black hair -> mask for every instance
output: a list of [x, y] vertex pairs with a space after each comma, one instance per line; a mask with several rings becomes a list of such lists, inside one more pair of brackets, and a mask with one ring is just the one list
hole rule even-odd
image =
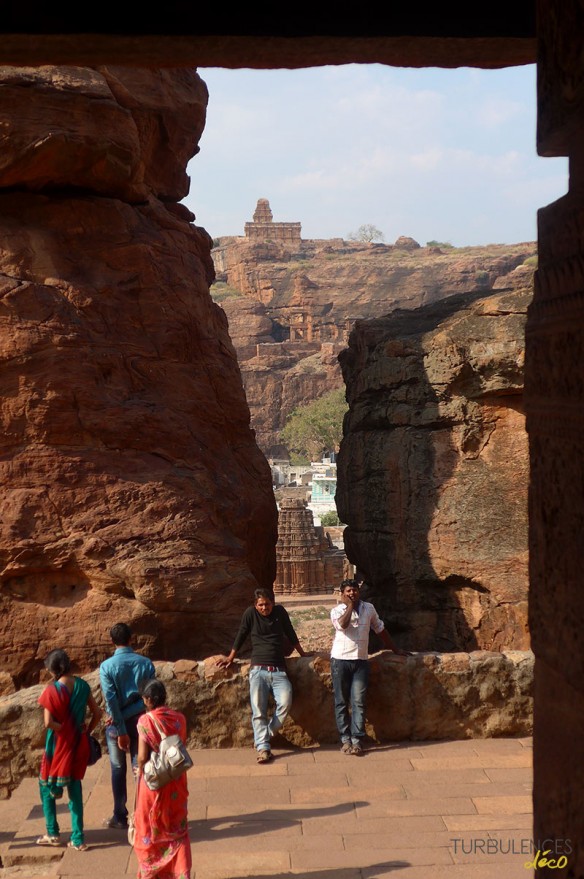
[[68, 654], [62, 649], [53, 649], [46, 657], [44, 661], [45, 668], [57, 678], [69, 673], [71, 666], [70, 660]]
[[154, 678], [147, 681], [145, 685], [141, 689], [142, 698], [148, 698], [154, 708], [158, 708], [165, 704], [167, 696], [166, 689], [162, 681]]
[[259, 599], [264, 598], [269, 600], [273, 603], [275, 602], [275, 598], [273, 590], [261, 587], [254, 590], [254, 605]]
[[341, 593], [347, 587], [352, 587], [360, 589], [361, 585], [359, 581], [355, 579], [346, 579], [341, 582], [340, 587]]
[[113, 643], [117, 646], [128, 646], [131, 638], [131, 632], [130, 628], [127, 624], [122, 622], [123, 623], [118, 623], [113, 626], [110, 631], [110, 637]]

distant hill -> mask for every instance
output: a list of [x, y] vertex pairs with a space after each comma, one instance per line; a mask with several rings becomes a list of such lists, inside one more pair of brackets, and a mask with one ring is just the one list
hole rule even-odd
[[455, 294], [478, 290], [487, 291], [517, 285], [517, 274], [532, 275], [537, 251], [536, 242], [475, 247], [421, 246], [410, 238], [399, 238], [394, 245], [357, 243], [341, 240], [303, 240], [289, 244], [276, 241], [251, 241], [245, 237], [217, 238], [213, 253], [217, 278], [210, 293], [227, 314], [231, 338], [236, 349], [258, 444], [267, 456], [283, 454], [279, 433], [292, 409], [343, 384], [337, 357], [357, 320], [381, 317], [397, 308], [413, 309]]

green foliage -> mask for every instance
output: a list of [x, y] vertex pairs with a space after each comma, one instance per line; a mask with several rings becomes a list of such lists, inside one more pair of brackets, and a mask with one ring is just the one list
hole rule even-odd
[[359, 227], [356, 232], [349, 233], [348, 240], [369, 243], [376, 241], [384, 242], [384, 235], [378, 228], [371, 224], [364, 224]]
[[237, 289], [230, 286], [224, 282], [215, 282], [210, 288], [210, 293], [213, 300], [218, 303], [231, 298], [240, 298], [243, 294]]
[[438, 247], [442, 249], [453, 249], [454, 245], [450, 242], [441, 242], [436, 240], [426, 241], [426, 247]]
[[306, 455], [302, 455], [294, 453], [290, 453], [290, 464], [293, 466], [308, 466], [310, 463], [310, 459]]
[[529, 257], [524, 260], [523, 265], [530, 267], [537, 268], [538, 266], [538, 255], [534, 255]]
[[345, 387], [331, 390], [320, 398], [297, 408], [289, 415], [281, 434], [282, 441], [287, 447], [289, 451], [307, 457], [311, 460], [318, 460], [323, 453], [338, 450], [342, 436], [342, 428], [343, 418], [348, 408], [345, 398]]
[[321, 515], [320, 518], [321, 524], [324, 526], [338, 526], [342, 524], [337, 512], [335, 511], [328, 511]]

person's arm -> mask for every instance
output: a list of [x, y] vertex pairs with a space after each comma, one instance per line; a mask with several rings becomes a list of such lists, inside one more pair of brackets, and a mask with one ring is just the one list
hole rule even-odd
[[300, 656], [311, 656], [311, 653], [304, 651], [299, 641], [299, 639], [295, 631], [287, 611], [284, 607], [281, 607], [282, 615], [282, 626], [284, 633], [294, 648]]
[[150, 755], [150, 750], [148, 745], [146, 741], [141, 737], [139, 737], [138, 742], [138, 752], [137, 756], [138, 774], [141, 775], [143, 771], [144, 766], [149, 759]]
[[122, 713], [117, 690], [115, 683], [109, 671], [102, 666], [100, 669], [100, 680], [101, 686], [108, 712], [118, 733], [117, 740], [118, 746], [121, 750], [128, 751], [130, 747], [130, 740]]
[[87, 728], [87, 732], [90, 733], [93, 731], [99, 722], [103, 713], [101, 708], [97, 704], [92, 694], [90, 694], [87, 705], [91, 713], [91, 717], [88, 724]]
[[344, 602], [346, 602], [346, 607], [344, 612], [338, 617], [337, 621], [339, 625], [342, 629], [347, 629], [351, 621], [352, 613], [356, 608], [355, 603], [348, 597], [343, 599]]
[[407, 656], [411, 655], [409, 652], [400, 648], [394, 643], [383, 622], [379, 617], [375, 609], [372, 605], [372, 613], [370, 625], [373, 630], [379, 637], [384, 647], [401, 656]]
[[380, 639], [385, 647], [393, 652], [397, 655], [403, 656], [407, 656], [411, 655], [410, 652], [398, 647], [393, 641], [385, 628], [378, 633], [377, 633]]
[[335, 607], [331, 613], [331, 620], [335, 628], [340, 629], [344, 629], [348, 628], [355, 605], [349, 598], [343, 598], [343, 602], [345, 605], [345, 609], [340, 614]]
[[233, 647], [227, 656], [223, 656], [217, 660], [216, 665], [222, 668], [228, 668], [232, 663], [251, 631], [251, 615], [247, 610], [242, 617], [239, 630], [234, 641]]
[[62, 724], [56, 721], [48, 709], [44, 707], [44, 725], [46, 729], [50, 729], [55, 732], [59, 732], [62, 728]]
[[234, 659], [236, 655], [236, 650], [233, 648], [227, 656], [223, 656], [217, 660], [216, 665], [222, 668], [228, 668], [232, 664]]

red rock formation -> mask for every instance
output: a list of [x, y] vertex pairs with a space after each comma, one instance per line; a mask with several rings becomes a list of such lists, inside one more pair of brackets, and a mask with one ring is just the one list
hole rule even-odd
[[138, 643], [156, 657], [199, 656], [228, 646], [241, 612], [257, 583], [271, 586], [275, 569], [276, 512], [268, 465], [256, 447], [224, 311], [213, 303], [207, 289], [214, 276], [208, 233], [189, 222], [195, 218], [178, 203], [189, 189], [185, 168], [204, 126], [207, 88], [193, 70], [43, 68], [39, 71], [3, 69], [0, 112], [5, 124], [0, 165], [0, 387], [2, 511], [0, 551], [2, 669], [20, 682], [33, 680], [48, 649], [64, 644], [81, 669], [93, 667], [109, 651], [107, 629], [118, 619], [130, 620], [138, 634]]
[[379, 317], [398, 307], [413, 308], [476, 288], [487, 291], [502, 282], [535, 251], [535, 243], [444, 249], [419, 246], [413, 239], [402, 237], [393, 245], [352, 243], [338, 239], [328, 241], [304, 240], [293, 246], [276, 241], [252, 243], [242, 238], [222, 239], [212, 253], [216, 267], [232, 298], [222, 298], [238, 357], [258, 443], [268, 456], [282, 454], [285, 450], [280, 441], [280, 432], [292, 410], [343, 384], [336, 356], [345, 346], [355, 319]]
[[524, 324], [532, 293], [531, 272], [517, 271], [518, 289], [451, 298], [412, 312], [399, 311], [378, 320], [360, 322], [352, 334], [349, 347], [341, 356], [350, 409], [338, 460], [339, 478], [336, 499], [340, 518], [348, 525], [344, 536], [347, 555], [367, 581], [376, 607], [383, 611], [400, 642], [417, 650], [528, 649], [527, 614], [527, 510], [528, 454], [523, 409]]

